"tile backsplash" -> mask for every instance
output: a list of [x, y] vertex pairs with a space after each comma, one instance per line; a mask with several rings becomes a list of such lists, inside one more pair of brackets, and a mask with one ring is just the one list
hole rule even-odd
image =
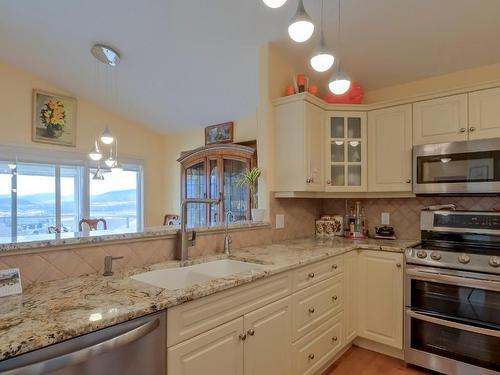
[[[365, 209], [370, 234], [374, 235], [374, 227], [380, 225], [381, 212], [386, 212], [390, 214], [390, 225], [394, 227], [398, 239], [416, 239], [420, 238], [420, 211], [424, 206], [454, 203], [457, 209], [462, 210], [490, 210], [496, 207], [500, 207], [500, 197], [417, 197], [415, 198], [379, 198], [359, 199]], [[345, 199], [323, 199], [321, 212], [327, 214], [339, 214], [343, 215], [345, 212]], [[355, 206], [355, 199], [349, 199], [349, 207]]]

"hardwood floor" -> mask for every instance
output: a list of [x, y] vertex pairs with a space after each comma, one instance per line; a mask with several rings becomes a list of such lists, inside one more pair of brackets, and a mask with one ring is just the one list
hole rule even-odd
[[407, 367], [403, 361], [381, 354], [357, 347], [352, 347], [323, 375], [373, 375], [377, 374], [390, 375], [426, 375], [432, 373], [413, 367]]

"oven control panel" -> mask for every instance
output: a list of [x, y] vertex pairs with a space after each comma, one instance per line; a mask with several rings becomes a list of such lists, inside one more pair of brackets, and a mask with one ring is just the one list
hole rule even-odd
[[491, 256], [491, 255], [451, 251], [428, 249], [418, 247], [416, 248], [409, 248], [405, 250], [405, 260], [407, 264], [422, 265], [434, 267], [457, 269], [490, 273], [496, 274], [500, 274], [500, 256]]

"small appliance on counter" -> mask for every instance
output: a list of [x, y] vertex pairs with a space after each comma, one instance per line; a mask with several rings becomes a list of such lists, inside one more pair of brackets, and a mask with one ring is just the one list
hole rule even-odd
[[379, 227], [375, 227], [375, 238], [380, 239], [389, 239], [396, 240], [394, 228], [390, 226], [384, 225], [383, 225]]

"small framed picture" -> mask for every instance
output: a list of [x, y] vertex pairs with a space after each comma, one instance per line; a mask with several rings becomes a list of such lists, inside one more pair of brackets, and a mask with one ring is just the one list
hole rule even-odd
[[20, 272], [18, 268], [0, 270], [0, 297], [23, 293], [22, 292], [22, 287], [21, 283]]
[[68, 97], [49, 93], [38, 90], [33, 90], [33, 97], [32, 110], [33, 114], [32, 123], [32, 140], [35, 142], [48, 143], [57, 145], [75, 147], [76, 145], [76, 114], [77, 104], [75, 98]]
[[206, 127], [205, 130], [205, 145], [225, 143], [233, 143], [233, 132], [234, 122], [228, 122], [224, 123]]

